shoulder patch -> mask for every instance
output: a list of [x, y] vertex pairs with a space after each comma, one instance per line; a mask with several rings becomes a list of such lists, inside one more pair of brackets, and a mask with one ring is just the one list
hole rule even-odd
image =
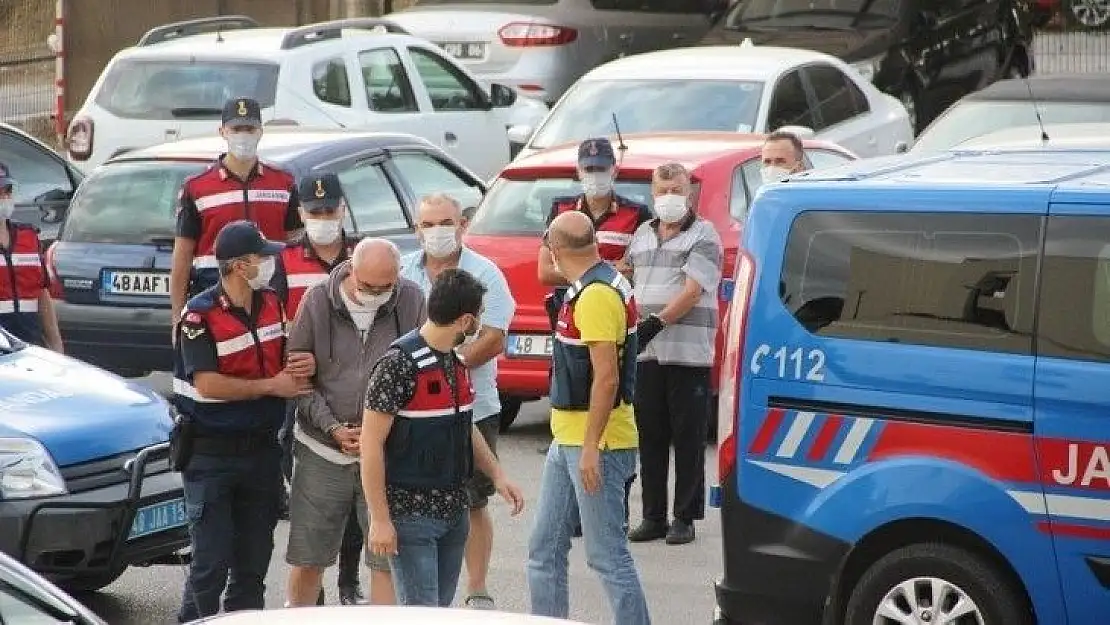
[[196, 324], [203, 324], [203, 319], [198, 313], [190, 311], [183, 317], [183, 321], [187, 323]]
[[203, 325], [183, 325], [181, 327], [183, 334], [190, 340], [194, 340], [204, 334], [206, 330]]

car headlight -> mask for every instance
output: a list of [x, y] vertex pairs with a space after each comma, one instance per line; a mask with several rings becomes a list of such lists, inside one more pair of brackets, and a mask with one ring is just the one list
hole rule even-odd
[[0, 500], [34, 498], [66, 494], [65, 482], [49, 453], [39, 442], [28, 438], [0, 438]]
[[880, 55], [850, 64], [867, 82], [873, 82], [878, 74], [886, 55]]

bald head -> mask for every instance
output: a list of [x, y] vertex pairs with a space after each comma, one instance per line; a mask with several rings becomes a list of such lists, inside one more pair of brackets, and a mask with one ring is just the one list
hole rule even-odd
[[592, 222], [582, 211], [568, 211], [557, 216], [551, 223], [548, 229], [548, 245], [553, 248], [570, 253], [580, 252], [596, 245], [595, 229]]
[[361, 240], [354, 249], [351, 260], [351, 271], [347, 281], [348, 294], [353, 297], [359, 292], [370, 295], [375, 295], [392, 290], [398, 280], [401, 254], [396, 245], [388, 240], [380, 238], [367, 238]]

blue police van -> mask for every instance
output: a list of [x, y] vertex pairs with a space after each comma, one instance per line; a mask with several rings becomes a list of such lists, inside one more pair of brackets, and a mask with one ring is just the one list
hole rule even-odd
[[169, 469], [168, 442], [172, 419], [168, 403], [145, 387], [71, 358], [24, 343], [0, 327], [0, 550], [72, 592], [97, 590], [115, 581], [130, 565], [177, 564], [189, 561], [181, 551], [189, 545], [180, 476]]
[[762, 188], [745, 227], [732, 290], [720, 394], [719, 475], [712, 497], [722, 512], [724, 572], [716, 585], [717, 623], [779, 625], [975, 624], [980, 625], [1104, 625], [1110, 622], [1110, 151], [1011, 150], [949, 153], [919, 160], [885, 159], [816, 172]]

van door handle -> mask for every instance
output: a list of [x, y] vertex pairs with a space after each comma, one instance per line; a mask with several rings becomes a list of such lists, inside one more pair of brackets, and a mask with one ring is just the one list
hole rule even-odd
[[449, 145], [453, 145], [457, 144], [457, 136], [452, 131], [447, 131], [444, 136], [445, 142]]

